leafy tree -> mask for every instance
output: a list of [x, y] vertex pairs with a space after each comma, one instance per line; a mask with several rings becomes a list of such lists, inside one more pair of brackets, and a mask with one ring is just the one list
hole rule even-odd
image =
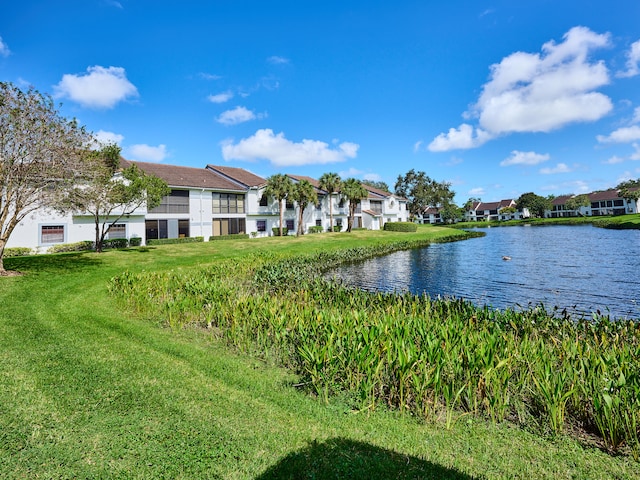
[[332, 208], [333, 202], [332, 197], [333, 193], [339, 192], [342, 184], [342, 181], [340, 177], [337, 173], [329, 172], [322, 175], [319, 180], [319, 187], [324, 190], [328, 192], [329, 197], [330, 217], [330, 231], [333, 231], [333, 213]]
[[94, 151], [88, 156], [87, 161], [91, 166], [90, 175], [85, 178], [69, 192], [68, 196], [57, 204], [57, 208], [89, 213], [93, 217], [95, 228], [95, 252], [102, 252], [104, 241], [113, 224], [117, 223], [121, 218], [132, 213], [145, 204], [149, 210], [160, 204], [162, 197], [169, 194], [170, 190], [165, 181], [152, 175], [147, 175], [134, 164], [124, 169], [120, 169], [120, 148], [116, 145], [107, 145], [98, 151]]
[[286, 174], [274, 174], [268, 178], [264, 194], [277, 200], [279, 207], [279, 235], [283, 237], [283, 228], [284, 218], [283, 220], [284, 209], [283, 200], [287, 198], [287, 196], [291, 194], [293, 187], [293, 182]]
[[589, 207], [591, 203], [589, 197], [585, 194], [581, 194], [568, 199], [565, 203], [565, 207], [570, 210], [573, 210], [579, 213], [580, 207]]
[[86, 169], [85, 158], [91, 137], [76, 121], [61, 117], [50, 96], [41, 93], [32, 88], [23, 91], [11, 83], [0, 82], [0, 275], [8, 275], [3, 263], [4, 249], [15, 227], [29, 214], [39, 209], [49, 207], [60, 195], [73, 186], [77, 178], [83, 176]]
[[463, 208], [466, 211], [471, 211], [473, 208], [473, 204], [475, 203], [479, 203], [481, 202], [481, 198], [477, 197], [470, 197], [464, 205]]
[[391, 192], [390, 188], [389, 187], [386, 183], [387, 182], [382, 181], [362, 180], [362, 184], [370, 186], [377, 189], [382, 190], [386, 192]]
[[403, 176], [399, 174], [395, 187], [395, 194], [408, 199], [408, 209], [412, 218], [430, 206], [437, 207], [444, 207], [452, 204], [455, 193], [450, 189], [451, 184], [447, 182], [438, 182], [432, 179], [423, 172], [417, 172], [413, 169]]
[[308, 205], [317, 203], [318, 199], [316, 191], [312, 184], [304, 179], [293, 185], [291, 194], [291, 198], [298, 203], [299, 213], [299, 219], [298, 223], [297, 236], [304, 234], [303, 216], [304, 210]]
[[550, 198], [539, 196], [532, 192], [528, 192], [520, 196], [516, 202], [516, 208], [521, 211], [526, 208], [535, 217], [544, 218], [544, 211], [552, 209], [552, 201]]
[[359, 180], [352, 178], [348, 178], [342, 185], [340, 194], [349, 201], [349, 211], [347, 232], [351, 232], [355, 215], [355, 211], [358, 203], [361, 200], [368, 197], [368, 192]]
[[440, 208], [440, 215], [443, 222], [448, 223], [452, 223], [458, 220], [464, 219], [464, 215], [465, 211], [464, 209], [456, 206], [456, 205], [452, 203]]
[[509, 207], [504, 207], [501, 209], [500, 209], [499, 213], [504, 214], [511, 214], [516, 212], [517, 210], [516, 208], [512, 206], [507, 206]]
[[633, 200], [637, 202], [640, 198], [640, 178], [636, 180], [630, 180], [620, 183], [616, 188], [618, 191], [618, 196], [625, 199], [629, 200]]

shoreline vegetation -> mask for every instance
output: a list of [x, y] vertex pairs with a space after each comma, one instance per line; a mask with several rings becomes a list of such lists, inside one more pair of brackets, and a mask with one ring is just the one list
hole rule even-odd
[[503, 226], [514, 226], [531, 225], [535, 226], [554, 225], [574, 225], [591, 224], [597, 227], [612, 229], [640, 229], [640, 214], [629, 214], [617, 216], [589, 217], [540, 218], [533, 218], [521, 220], [495, 221], [469, 222], [461, 222], [447, 226], [454, 228], [479, 228]]
[[102, 253], [76, 253], [7, 258], [7, 265], [25, 275], [3, 279], [0, 291], [1, 403], [10, 407], [0, 414], [2, 437], [0, 472], [9, 479], [30, 476], [94, 476], [256, 478], [293, 478], [302, 471], [319, 479], [340, 476], [392, 478], [578, 478], [634, 478], [640, 451], [640, 330], [638, 322], [614, 322], [601, 316], [575, 321], [541, 308], [520, 312], [479, 308], [461, 300], [359, 291], [321, 279], [322, 272], [336, 265], [440, 241], [459, 240], [482, 233], [423, 226], [415, 233], [361, 231], [291, 237], [131, 248]]

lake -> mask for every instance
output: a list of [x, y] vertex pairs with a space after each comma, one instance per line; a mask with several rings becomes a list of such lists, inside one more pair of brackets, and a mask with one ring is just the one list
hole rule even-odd
[[[566, 310], [573, 315], [588, 315], [596, 311], [618, 318], [640, 319], [640, 230], [609, 230], [586, 225], [574, 226], [527, 226], [482, 228], [487, 236], [456, 242], [431, 245], [425, 248], [397, 252], [389, 255], [342, 267], [328, 274], [341, 279], [347, 284], [372, 291], [426, 293], [432, 297], [456, 297], [466, 299], [480, 306], [488, 305], [502, 309], [508, 308], [523, 309], [542, 304], [549, 311], [555, 307]], [[502, 260], [505, 255], [512, 260]]]

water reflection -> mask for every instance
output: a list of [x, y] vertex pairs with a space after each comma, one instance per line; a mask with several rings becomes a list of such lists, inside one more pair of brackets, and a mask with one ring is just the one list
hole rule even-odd
[[[455, 296], [467, 299], [479, 305], [489, 305], [499, 308], [526, 308], [530, 305], [544, 304], [547, 309], [557, 307], [579, 315], [598, 311], [620, 318], [640, 318], [638, 265], [640, 257], [640, 230], [615, 231], [586, 226], [509, 227], [485, 229], [487, 236], [459, 242], [432, 245], [426, 248], [399, 252], [390, 255], [343, 267], [330, 273], [355, 286], [370, 290], [424, 292], [433, 297]], [[509, 261], [503, 260], [503, 256], [512, 257]]]

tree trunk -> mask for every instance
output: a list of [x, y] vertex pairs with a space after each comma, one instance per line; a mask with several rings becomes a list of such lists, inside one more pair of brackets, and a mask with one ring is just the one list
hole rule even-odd
[[349, 208], [348, 225], [347, 232], [351, 232], [352, 230], [353, 221], [355, 214], [355, 205], [351, 206], [353, 202], [350, 201]]
[[297, 231], [297, 236], [303, 235], [304, 234], [303, 221], [303, 217], [304, 207], [300, 205], [299, 206], [299, 219]]
[[330, 226], [329, 231], [332, 232], [333, 232], [333, 222], [332, 203], [332, 194], [330, 191], [329, 195], [329, 199], [330, 215]]
[[7, 274], [7, 272], [4, 268], [3, 260], [4, 256], [4, 252], [6, 244], [6, 240], [4, 239], [0, 239], [0, 276], [3, 276]]

